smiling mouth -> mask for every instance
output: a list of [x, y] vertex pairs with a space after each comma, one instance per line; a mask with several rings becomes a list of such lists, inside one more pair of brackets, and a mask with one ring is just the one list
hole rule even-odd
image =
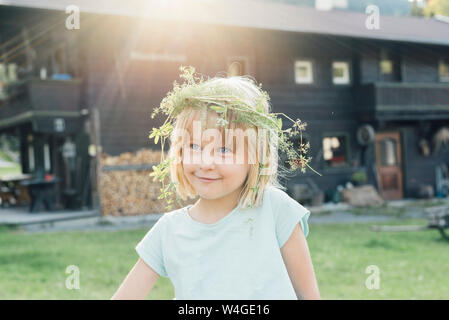
[[212, 182], [220, 179], [216, 178], [218, 179], [215, 179], [205, 178], [201, 177], [195, 176], [197, 178], [201, 181], [206, 182]]

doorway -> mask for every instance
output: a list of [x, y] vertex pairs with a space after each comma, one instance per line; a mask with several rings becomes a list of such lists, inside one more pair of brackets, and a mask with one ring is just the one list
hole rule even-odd
[[375, 153], [376, 151], [376, 163], [378, 179], [379, 192], [383, 199], [388, 200], [397, 200], [403, 198], [403, 183], [402, 158], [400, 132], [379, 132], [376, 135]]

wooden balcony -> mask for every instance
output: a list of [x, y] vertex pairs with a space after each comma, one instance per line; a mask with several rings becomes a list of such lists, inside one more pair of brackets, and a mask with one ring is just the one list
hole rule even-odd
[[81, 85], [82, 83], [80, 79], [66, 80], [52, 80], [30, 79], [8, 88], [8, 97], [0, 106], [0, 130], [4, 128], [18, 125], [25, 122], [34, 121], [35, 125], [46, 122], [48, 127], [48, 120], [54, 118], [77, 118], [80, 116], [81, 102]]
[[356, 96], [357, 106], [361, 119], [366, 121], [374, 119], [379, 120], [420, 120], [443, 119], [449, 119], [449, 83], [373, 83], [371, 84], [363, 85], [356, 89]]

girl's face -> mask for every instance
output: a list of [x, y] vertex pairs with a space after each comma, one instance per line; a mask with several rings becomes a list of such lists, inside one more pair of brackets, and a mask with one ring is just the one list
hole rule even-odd
[[[242, 187], [247, 177], [249, 171], [248, 156], [246, 151], [239, 143], [238, 150], [234, 139], [225, 140], [219, 129], [215, 127], [207, 126], [210, 128], [201, 132], [198, 121], [194, 124], [190, 131], [190, 142], [184, 145], [183, 152], [183, 168], [185, 176], [200, 197], [208, 200], [219, 199], [228, 195]], [[210, 121], [216, 121], [216, 117], [212, 116]]]

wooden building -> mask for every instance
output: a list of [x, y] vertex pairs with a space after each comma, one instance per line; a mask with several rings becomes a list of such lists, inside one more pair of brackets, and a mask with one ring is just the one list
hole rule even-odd
[[[321, 190], [328, 192], [351, 179], [352, 173], [363, 170], [385, 200], [417, 196], [419, 188], [429, 184], [437, 192], [438, 176], [449, 164], [449, 149], [446, 144], [449, 125], [449, 23], [433, 19], [379, 16], [379, 30], [367, 24], [368, 15], [343, 11], [318, 11], [312, 8], [253, 1], [166, 1], [43, 1], [23, 1], [8, 1], [15, 5], [0, 5], [0, 63], [16, 63], [24, 69], [28, 66], [35, 79], [29, 78], [22, 84], [22, 92], [0, 104], [0, 130], [20, 133], [23, 143], [23, 167], [29, 172], [27, 153], [32, 135], [36, 162], [45, 162], [45, 144], [49, 145], [50, 171], [66, 169], [59, 151], [69, 136], [74, 141], [81, 155], [72, 167], [75, 178], [87, 177], [89, 162], [88, 145], [92, 144], [93, 131], [97, 129], [102, 151], [112, 155], [154, 147], [148, 137], [151, 128], [162, 123], [162, 119], [150, 119], [151, 110], [158, 105], [175, 80], [179, 81], [179, 65], [192, 65], [199, 72], [208, 76], [220, 75], [222, 71], [253, 76], [270, 95], [273, 111], [286, 113], [292, 118], [299, 118], [308, 124], [305, 137], [310, 143], [311, 166], [321, 173], [321, 177], [310, 171], [291, 177], [287, 182], [289, 187], [310, 177]], [[80, 9], [80, 29], [67, 30], [66, 22], [72, 12], [65, 13], [66, 5], [77, 3]], [[54, 74], [71, 74], [71, 80], [44, 80], [39, 78], [44, 67]], [[9, 52], [15, 48], [6, 43], [20, 37], [22, 45], [28, 49], [16, 56]], [[92, 115], [98, 111], [98, 128], [94, 129]], [[81, 193], [85, 189], [83, 178], [75, 184]], [[59, 169], [52, 167], [59, 162]]]

